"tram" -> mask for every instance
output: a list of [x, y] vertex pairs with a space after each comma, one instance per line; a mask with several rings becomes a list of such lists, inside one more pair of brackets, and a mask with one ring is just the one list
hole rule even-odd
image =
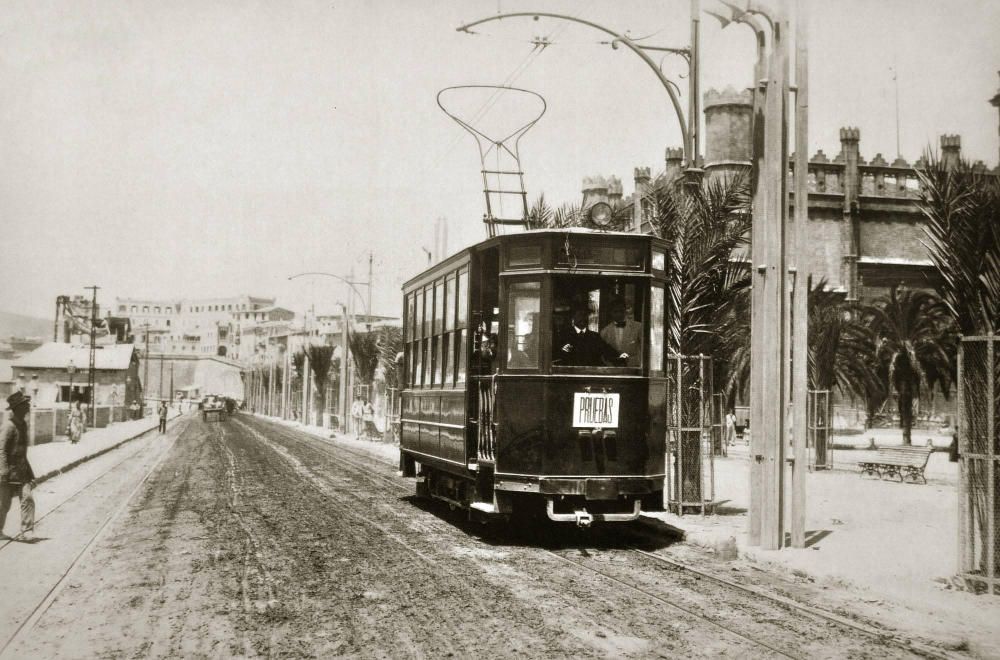
[[431, 496], [484, 516], [542, 517], [586, 527], [592, 523], [636, 520], [642, 510], [663, 511], [666, 381], [664, 371], [665, 243], [650, 235], [577, 229], [535, 230], [490, 238], [449, 257], [404, 284], [404, 356], [401, 427], [401, 468], [404, 476], [416, 478], [418, 496]]

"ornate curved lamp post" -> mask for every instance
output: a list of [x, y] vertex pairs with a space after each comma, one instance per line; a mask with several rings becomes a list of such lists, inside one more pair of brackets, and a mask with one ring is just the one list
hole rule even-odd
[[[694, 170], [697, 158], [697, 145], [693, 143], [693, 132], [689, 130], [678, 98], [673, 88], [673, 83], [667, 79], [655, 61], [643, 51], [646, 47], [638, 45], [629, 38], [599, 24], [572, 16], [543, 12], [515, 12], [493, 16], [462, 25], [455, 30], [470, 33], [470, 29], [481, 24], [506, 18], [529, 17], [533, 18], [544, 17], [569, 21], [582, 24], [610, 35], [614, 39], [612, 44], [620, 43], [625, 45], [643, 60], [655, 74], [667, 92], [677, 118], [682, 137], [685, 157], [689, 170]], [[690, 52], [692, 75], [696, 75], [697, 52]], [[696, 6], [699, 0], [692, 0], [692, 4]], [[667, 49], [673, 52], [682, 49]], [[691, 45], [696, 48], [696, 41]], [[696, 33], [696, 27], [692, 31]]]

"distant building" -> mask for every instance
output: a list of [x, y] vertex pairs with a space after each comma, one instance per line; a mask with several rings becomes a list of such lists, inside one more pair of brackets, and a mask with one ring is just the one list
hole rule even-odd
[[[916, 203], [921, 187], [915, 170], [927, 164], [921, 159], [912, 164], [899, 156], [890, 162], [879, 153], [867, 160], [861, 155], [861, 136], [859, 128], [840, 128], [840, 152], [831, 159], [820, 149], [808, 161], [808, 215], [811, 240], [807, 259], [815, 281], [826, 279], [827, 289], [843, 293], [846, 300], [871, 300], [886, 293], [890, 287], [900, 284], [913, 288], [931, 288], [937, 275], [924, 244], [923, 217]], [[752, 93], [729, 88], [723, 91], [709, 90], [704, 97], [705, 127], [705, 156], [699, 161], [708, 176], [725, 176], [750, 170]], [[651, 183], [650, 168], [641, 167], [634, 170], [635, 193], [624, 202], [632, 207], [632, 230], [652, 232], [651, 200], [643, 198]], [[583, 179], [582, 193], [584, 209], [597, 201], [612, 202], [622, 198], [621, 185], [615, 177], [590, 176]], [[939, 141], [943, 163], [957, 163], [961, 154], [961, 138], [956, 135], [942, 135]], [[665, 176], [671, 180], [682, 174], [684, 153], [679, 148], [665, 149]], [[794, 204], [793, 161], [790, 157], [788, 178], [789, 204]], [[990, 101], [1000, 108], [1000, 93]], [[987, 171], [986, 165], [978, 161], [974, 167]], [[991, 171], [1000, 175], [1000, 167]]]
[[[49, 342], [13, 361], [12, 366], [17, 386], [22, 387], [37, 406], [50, 407], [54, 404], [71, 400], [71, 383], [73, 400], [89, 401], [88, 377], [90, 350], [88, 345]], [[134, 347], [128, 344], [100, 346], [95, 351], [95, 404], [100, 406], [117, 405], [141, 397], [141, 386], [139, 370], [139, 357]], [[73, 368], [72, 376], [70, 372], [71, 364]]]
[[274, 307], [274, 299], [243, 295], [233, 297], [196, 299], [152, 299], [116, 298], [114, 306], [116, 315], [126, 317], [130, 320], [136, 346], [145, 348], [148, 335], [149, 353], [164, 353], [188, 355], [208, 355], [227, 356], [233, 354], [240, 341], [243, 327], [276, 317], [293, 317], [291, 312]]

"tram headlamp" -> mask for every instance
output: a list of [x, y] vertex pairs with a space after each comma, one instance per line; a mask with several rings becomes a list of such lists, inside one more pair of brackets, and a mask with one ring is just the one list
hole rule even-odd
[[600, 228], [606, 228], [612, 222], [612, 210], [609, 204], [602, 202], [598, 202], [589, 208], [589, 217], [591, 222], [596, 226]]

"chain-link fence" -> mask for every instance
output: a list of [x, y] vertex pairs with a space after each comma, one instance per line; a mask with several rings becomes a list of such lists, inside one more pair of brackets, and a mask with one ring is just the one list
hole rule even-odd
[[815, 470], [833, 469], [833, 451], [831, 439], [831, 415], [830, 394], [829, 390], [809, 390], [808, 394], [807, 417], [807, 445], [810, 451], [810, 469]]
[[1000, 456], [1000, 339], [997, 335], [983, 337], [966, 337], [962, 339], [959, 355], [958, 378], [958, 423], [960, 468], [959, 491], [959, 543], [960, 571], [969, 589], [978, 593], [1000, 593]]
[[705, 514], [714, 503], [714, 466], [712, 358], [708, 356], [690, 356], [670, 355], [667, 361], [667, 466], [666, 503], [669, 509], [681, 515], [687, 510], [696, 509]]

